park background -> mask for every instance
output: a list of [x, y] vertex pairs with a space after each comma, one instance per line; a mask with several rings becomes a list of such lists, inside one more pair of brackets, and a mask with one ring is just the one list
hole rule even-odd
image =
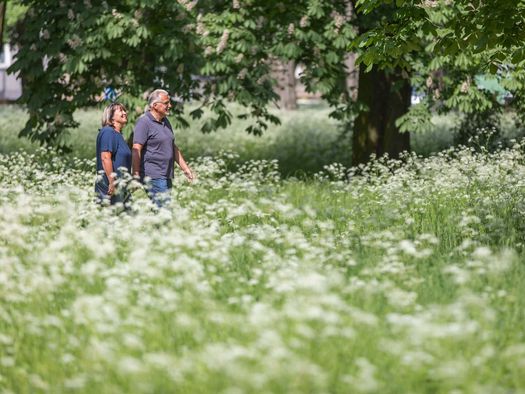
[[[3, 37], [19, 50], [10, 71], [22, 77], [20, 101], [0, 106], [0, 393], [151, 393], [155, 392], [286, 393], [519, 393], [525, 391], [525, 288], [524, 284], [525, 146], [523, 139], [524, 2], [511, 0], [335, 1], [160, 1], [1, 1]], [[190, 185], [179, 172], [174, 179], [173, 205], [157, 212], [143, 191], [136, 191], [128, 213], [120, 206], [101, 208], [92, 199], [95, 174], [94, 142], [108, 86], [137, 118], [143, 111], [147, 92], [156, 87], [168, 87], [176, 104], [171, 118], [179, 145], [199, 178]], [[285, 75], [290, 63], [302, 66], [301, 83], [315, 99], [290, 110], [274, 71]], [[133, 119], [124, 132], [131, 134]]]

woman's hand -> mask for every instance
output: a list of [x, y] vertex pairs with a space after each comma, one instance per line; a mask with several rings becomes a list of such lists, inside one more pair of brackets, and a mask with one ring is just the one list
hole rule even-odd
[[108, 193], [106, 193], [110, 196], [112, 196], [115, 190], [115, 183], [113, 179], [111, 179], [109, 183], [108, 189]]

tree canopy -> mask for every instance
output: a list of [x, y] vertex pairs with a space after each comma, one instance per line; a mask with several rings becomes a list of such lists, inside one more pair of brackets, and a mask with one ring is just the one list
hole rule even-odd
[[[268, 105], [276, 99], [270, 74], [271, 62], [276, 59], [292, 60], [305, 64], [305, 71], [301, 78], [308, 90], [320, 92], [334, 109], [333, 116], [350, 121], [358, 111], [367, 108], [352, 99], [344, 82], [347, 71], [345, 61], [349, 52], [357, 53], [362, 68], [384, 70], [391, 94], [395, 93], [397, 84], [405, 80], [423, 97], [423, 101], [402, 113], [396, 124], [403, 131], [423, 131], [430, 125], [430, 112], [456, 109], [467, 113], [485, 110], [497, 105], [496, 94], [477, 85], [476, 75], [491, 74], [514, 96], [513, 104], [521, 108], [524, 84], [523, 1], [505, 0], [424, 0], [420, 1], [396, 0], [284, 0], [276, 3], [263, 0], [180, 0], [176, 1], [150, 0], [63, 1], [55, 0], [18, 0], [28, 10], [13, 30], [12, 39], [18, 43], [20, 49], [11, 71], [20, 71], [24, 82], [24, 92], [21, 100], [28, 108], [29, 120], [21, 134], [44, 143], [63, 147], [67, 145], [67, 128], [76, 126], [73, 116], [74, 109], [98, 103], [104, 88], [112, 87], [120, 94], [119, 99], [132, 108], [137, 115], [143, 111], [145, 93], [162, 86], [182, 100], [195, 100], [202, 104], [191, 112], [193, 119], [202, 116], [204, 105], [215, 114], [204, 123], [202, 130], [206, 132], [229, 125], [233, 118], [226, 104], [230, 100], [242, 104], [246, 110], [240, 117], [254, 119], [247, 131], [259, 134], [272, 122], [279, 122], [268, 110]], [[183, 127], [187, 121], [181, 108], [175, 108], [175, 124]]]
[[400, 120], [401, 129], [412, 131], [425, 128], [429, 123], [429, 109], [447, 110], [454, 109], [467, 113], [485, 111], [497, 105], [498, 95], [478, 82], [476, 76], [483, 75], [496, 80], [513, 95], [513, 106], [519, 109], [518, 113], [522, 114], [525, 77], [525, 0], [427, 0], [417, 1], [395, 0], [357, 0], [357, 9], [360, 14], [370, 14], [385, 7], [390, 7], [395, 10], [390, 17], [358, 37], [355, 45], [362, 50], [359, 61], [368, 67], [376, 66], [385, 67], [400, 66], [413, 74], [413, 85], [426, 99], [419, 105], [413, 106], [408, 114]]
[[[344, 91], [337, 81], [345, 76], [342, 62], [350, 43], [351, 29], [344, 25], [344, 20], [331, 18], [344, 11], [345, 1], [335, 1], [328, 4], [309, 0], [276, 7], [265, 1], [185, 1], [143, 1], [135, 0], [92, 2], [88, 0], [80, 2], [20, 0], [28, 9], [13, 37], [21, 47], [11, 71], [20, 71], [24, 81], [24, 91], [21, 101], [27, 105], [30, 118], [22, 134], [45, 143], [63, 146], [67, 144], [65, 129], [76, 125], [72, 115], [75, 108], [92, 105], [98, 101], [104, 88], [109, 86], [119, 91], [120, 99], [141, 113], [146, 91], [162, 86], [183, 100], [199, 100], [216, 114], [203, 125], [204, 132], [228, 125], [232, 121], [225, 102], [234, 100], [248, 109], [241, 117], [252, 117], [256, 120], [247, 131], [260, 134], [268, 121], [278, 122], [267, 110], [267, 105], [276, 98], [269, 75], [272, 58], [293, 58], [310, 65], [304, 79], [308, 87], [322, 92], [335, 103], [336, 90]], [[175, 111], [176, 122], [183, 126], [186, 121], [180, 108]], [[197, 108], [190, 115], [195, 118], [202, 116], [202, 108]]]

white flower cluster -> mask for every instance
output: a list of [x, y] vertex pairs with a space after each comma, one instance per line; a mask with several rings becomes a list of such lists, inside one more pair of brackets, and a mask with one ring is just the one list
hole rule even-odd
[[0, 155], [0, 382], [3, 392], [219, 392], [223, 393], [266, 392], [298, 393], [307, 392], [521, 392], [525, 387], [522, 371], [525, 366], [523, 283], [525, 279], [519, 242], [523, 236], [522, 218], [525, 213], [525, 146], [517, 144], [514, 148], [489, 155], [466, 150], [444, 153], [425, 160], [409, 154], [400, 161], [382, 159], [351, 171], [336, 163], [310, 181], [280, 178], [277, 162], [255, 161], [237, 166], [234, 154], [200, 158], [191, 164], [200, 177], [190, 185], [180, 175], [174, 181], [172, 206], [157, 212], [142, 191], [135, 191], [130, 211], [122, 213], [122, 207], [99, 208], [92, 199], [94, 161], [62, 159], [46, 151]]
[[216, 50], [216, 53], [219, 54], [223, 52], [227, 45], [230, 32], [226, 29], [225, 28], [222, 35]]
[[186, 8], [187, 11], [192, 11], [195, 6], [197, 5], [198, 1], [199, 0], [177, 0], [179, 4]]

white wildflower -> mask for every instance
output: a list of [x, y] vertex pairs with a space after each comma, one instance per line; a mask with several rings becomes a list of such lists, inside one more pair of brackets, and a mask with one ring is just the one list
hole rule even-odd
[[223, 52], [227, 45], [228, 40], [229, 36], [229, 32], [226, 28], [226, 30], [224, 30], [219, 43], [216, 50], [216, 53], [219, 54]]

